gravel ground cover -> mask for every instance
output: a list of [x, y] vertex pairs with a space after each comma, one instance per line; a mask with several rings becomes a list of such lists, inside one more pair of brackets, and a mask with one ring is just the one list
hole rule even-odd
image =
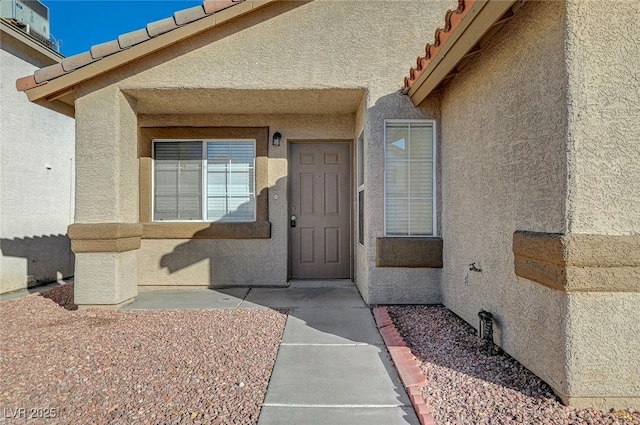
[[33, 296], [0, 304], [0, 423], [95, 424], [256, 424], [284, 328], [286, 317], [284, 313], [266, 309], [119, 312], [95, 310], [72, 311], [72, 285], [65, 285], [44, 296]]
[[490, 357], [485, 354], [483, 341], [478, 338], [476, 332], [471, 326], [442, 306], [393, 306], [388, 308], [392, 320], [414, 354], [419, 360], [428, 383], [422, 390], [423, 396], [434, 411], [434, 416], [438, 424], [623, 424], [640, 424], [640, 413], [626, 410], [603, 412], [593, 409], [576, 409], [564, 406], [556, 400], [551, 388], [512, 358], [504, 353]]

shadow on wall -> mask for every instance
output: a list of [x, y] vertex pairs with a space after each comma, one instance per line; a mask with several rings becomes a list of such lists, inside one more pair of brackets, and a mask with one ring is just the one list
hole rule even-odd
[[[71, 250], [70, 238], [64, 234], [8, 239], [0, 239], [0, 251], [3, 257], [16, 257], [26, 259], [26, 270], [20, 270], [23, 279], [26, 275], [27, 287], [58, 280], [60, 272], [63, 278], [73, 276], [75, 256]], [[2, 270], [4, 282], [5, 274], [14, 274], [5, 266]]]
[[[249, 270], [265, 266], [265, 259], [257, 258], [256, 251], [251, 248], [258, 244], [273, 244], [271, 237], [271, 227], [268, 208], [269, 198], [269, 189], [263, 189], [256, 197], [255, 203], [257, 220], [253, 222], [225, 222], [224, 219], [232, 219], [237, 216], [243, 217], [247, 207], [251, 203], [243, 203], [234, 210], [225, 215], [221, 221], [209, 223], [207, 228], [194, 233], [188, 241], [176, 246], [173, 251], [162, 256], [160, 263], [160, 268], [165, 268], [172, 274], [205, 260], [209, 260], [209, 276], [207, 284], [211, 287], [236, 286], [250, 286], [258, 284], [262, 273]], [[270, 188], [278, 193], [286, 193], [285, 178], [281, 178]], [[246, 242], [246, 250], [239, 252], [235, 243], [233, 249], [229, 248], [231, 242]], [[224, 271], [217, 269], [218, 264], [224, 264]], [[242, 266], [232, 271], [236, 263]], [[194, 286], [205, 282], [194, 282]], [[260, 233], [260, 237], [252, 236]], [[281, 202], [286, 202], [283, 196]]]

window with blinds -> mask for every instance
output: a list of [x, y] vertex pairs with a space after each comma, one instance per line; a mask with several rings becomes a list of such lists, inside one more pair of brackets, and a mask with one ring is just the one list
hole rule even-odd
[[403, 122], [387, 121], [385, 127], [385, 233], [389, 236], [430, 236], [435, 234], [435, 175], [434, 130], [433, 123], [429, 121], [407, 121]]
[[255, 141], [243, 140], [206, 140], [202, 141], [182, 140], [154, 140], [153, 146], [154, 166], [154, 221], [189, 221], [242, 222], [255, 221]]

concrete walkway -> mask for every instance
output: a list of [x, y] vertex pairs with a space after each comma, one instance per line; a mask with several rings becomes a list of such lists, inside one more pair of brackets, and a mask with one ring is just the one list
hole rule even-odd
[[378, 425], [419, 424], [409, 400], [376, 327], [371, 314], [351, 281], [304, 282], [299, 281], [284, 289], [256, 288], [252, 289], [238, 288], [222, 290], [166, 291], [142, 291], [135, 302], [122, 308], [124, 310], [150, 309], [219, 308], [288, 308], [289, 314], [283, 337], [260, 416], [258, 425], [285, 424]]

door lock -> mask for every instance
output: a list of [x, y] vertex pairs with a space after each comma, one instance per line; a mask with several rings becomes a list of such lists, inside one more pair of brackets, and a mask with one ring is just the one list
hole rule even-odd
[[297, 217], [294, 215], [292, 215], [290, 219], [290, 225], [292, 228], [296, 227], [296, 223]]

